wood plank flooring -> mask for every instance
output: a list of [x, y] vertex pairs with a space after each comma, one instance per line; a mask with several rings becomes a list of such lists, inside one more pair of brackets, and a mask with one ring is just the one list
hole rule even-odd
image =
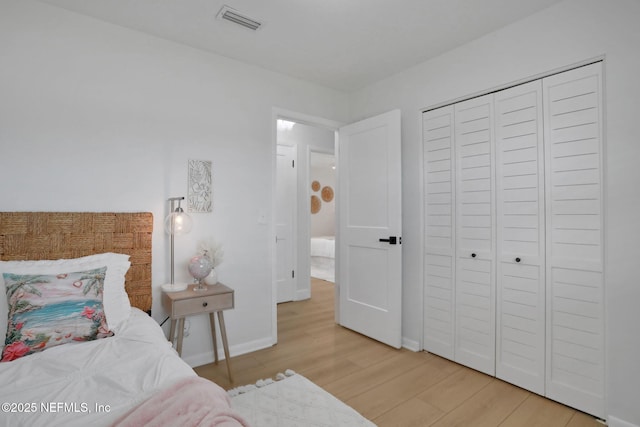
[[333, 283], [312, 279], [312, 296], [310, 300], [280, 304], [278, 308], [278, 344], [270, 348], [231, 358], [235, 382], [229, 384], [225, 363], [204, 365], [195, 369], [199, 375], [210, 379], [227, 389], [241, 385], [254, 383], [260, 379], [274, 377], [276, 373], [292, 369], [308, 378], [342, 400], [379, 426], [403, 427], [408, 426], [497, 426], [594, 427], [602, 425], [592, 417], [494, 378], [428, 353], [394, 349], [334, 324], [334, 288]]

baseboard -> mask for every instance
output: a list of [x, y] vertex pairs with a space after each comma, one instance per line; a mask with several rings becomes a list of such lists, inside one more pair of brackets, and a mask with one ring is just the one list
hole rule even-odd
[[[229, 351], [231, 356], [237, 356], [267, 348], [272, 346], [272, 341], [271, 336], [267, 338], [264, 338], [250, 342], [232, 346], [230, 346]], [[213, 348], [209, 351], [183, 357], [183, 359], [189, 366], [194, 367], [200, 366], [214, 362], [215, 358], [214, 359]], [[218, 350], [218, 357], [220, 361], [225, 359], [223, 348], [220, 344]]]
[[608, 427], [640, 427], [640, 426], [631, 423], [620, 419], [613, 416], [609, 416], [607, 420], [607, 423]]
[[294, 301], [299, 301], [309, 299], [311, 298], [311, 290], [309, 289], [305, 289], [301, 290], [297, 290], [295, 294], [295, 298]]
[[411, 340], [403, 336], [402, 341], [402, 347], [407, 349], [411, 351], [417, 352], [421, 350], [419, 342], [415, 341], [416, 340]]
[[[231, 356], [237, 356], [270, 347], [273, 345], [271, 337], [233, 346], [231, 346], [229, 350]], [[194, 367], [200, 366], [214, 362], [213, 350], [209, 351], [183, 357], [183, 359], [189, 366]], [[420, 347], [418, 342], [407, 338], [402, 338], [402, 347], [415, 352], [420, 351]], [[225, 360], [224, 352], [221, 346], [219, 346], [219, 360]], [[619, 427], [638, 427], [628, 423], [626, 424], [620, 424]]]

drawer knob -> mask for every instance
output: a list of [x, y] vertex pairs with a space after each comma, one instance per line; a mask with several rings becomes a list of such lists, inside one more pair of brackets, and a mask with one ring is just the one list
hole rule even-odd
[[202, 303], [203, 308], [204, 307], [207, 307], [208, 305], [208, 301], [207, 303], [206, 301]]
[[516, 264], [517, 263], [521, 262], [521, 258], [520, 257], [516, 257], [515, 260]]
[[472, 253], [471, 256], [473, 258], [474, 258], [478, 255], [476, 253]]

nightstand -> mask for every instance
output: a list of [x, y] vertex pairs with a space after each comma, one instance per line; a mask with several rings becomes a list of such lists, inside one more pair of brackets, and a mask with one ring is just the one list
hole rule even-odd
[[195, 285], [189, 285], [187, 290], [175, 292], [163, 292], [162, 299], [163, 308], [170, 315], [171, 321], [170, 335], [169, 340], [173, 343], [177, 323], [178, 331], [176, 350], [181, 356], [185, 317], [200, 314], [209, 314], [210, 325], [212, 337], [215, 363], [218, 364], [218, 355], [215, 320], [213, 315], [217, 314], [229, 378], [232, 383], [232, 377], [226, 330], [224, 321], [223, 310], [234, 309], [234, 290], [220, 283], [209, 285], [207, 290], [197, 291], [192, 290]]

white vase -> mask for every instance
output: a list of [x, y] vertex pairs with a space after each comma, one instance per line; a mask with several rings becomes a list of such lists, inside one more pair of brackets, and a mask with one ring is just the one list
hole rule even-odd
[[215, 268], [211, 270], [211, 272], [203, 279], [206, 285], [215, 285], [218, 281], [217, 273], [215, 269]]

